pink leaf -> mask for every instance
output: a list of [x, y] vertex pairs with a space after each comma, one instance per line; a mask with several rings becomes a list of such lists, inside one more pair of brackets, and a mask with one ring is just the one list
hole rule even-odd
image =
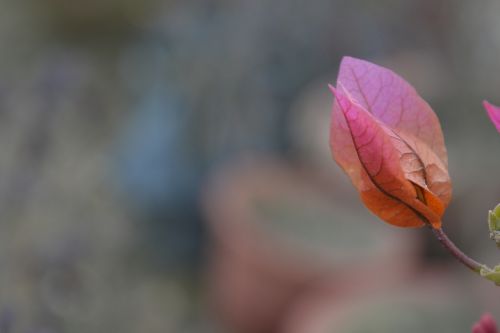
[[364, 203], [371, 211], [390, 224], [407, 227], [421, 226], [428, 222], [438, 229], [441, 223], [441, 217], [451, 198], [451, 185], [447, 169], [447, 156], [439, 121], [427, 103], [421, 99], [413, 88], [396, 74], [389, 70], [362, 60], [346, 57], [342, 61], [337, 81], [337, 88], [330, 87], [335, 95], [332, 117], [330, 142], [334, 158], [349, 176], [359, 192]]
[[487, 111], [488, 114], [491, 120], [495, 126], [498, 132], [500, 132], [500, 107], [493, 105], [486, 101], [483, 101], [483, 105]]

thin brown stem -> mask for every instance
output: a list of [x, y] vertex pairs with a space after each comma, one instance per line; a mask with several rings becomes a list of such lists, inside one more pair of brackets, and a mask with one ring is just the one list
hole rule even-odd
[[481, 269], [484, 265], [476, 261], [468, 256], [459, 249], [448, 237], [441, 228], [437, 229], [429, 226], [435, 236], [447, 251], [450, 253], [459, 261], [474, 272], [479, 273]]

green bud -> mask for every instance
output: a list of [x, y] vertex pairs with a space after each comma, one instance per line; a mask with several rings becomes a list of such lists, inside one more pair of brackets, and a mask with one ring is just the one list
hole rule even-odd
[[496, 217], [496, 218], [500, 219], [500, 204], [498, 204], [494, 209], [493, 211]]
[[499, 248], [500, 246], [500, 204], [498, 204], [494, 209], [489, 211], [488, 218], [488, 224], [490, 232], [490, 238], [494, 240]]
[[492, 269], [489, 268], [485, 266], [482, 267], [480, 271], [480, 275], [493, 282], [498, 286], [500, 286], [500, 265], [496, 266]]

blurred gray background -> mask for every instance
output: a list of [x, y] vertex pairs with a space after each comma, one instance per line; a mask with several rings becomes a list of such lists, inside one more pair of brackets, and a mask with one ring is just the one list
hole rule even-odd
[[326, 84], [334, 82], [342, 55], [359, 57], [393, 69], [414, 85], [439, 115], [448, 149], [455, 196], [444, 218], [444, 227], [457, 244], [473, 256], [493, 265], [500, 257], [495, 245], [488, 239], [486, 212], [500, 202], [500, 137], [480, 106], [483, 99], [500, 104], [500, 3], [496, 1], [406, 0], [357, 1], [325, 0], [180, 1], [170, 0], [52, 0], [24, 1], [0, 0], [0, 333], [119, 332], [226, 332], [230, 333], [315, 332], [466, 332], [483, 311], [490, 311], [500, 319], [499, 288], [479, 279], [448, 257], [426, 230], [401, 230], [384, 224], [365, 210], [347, 179], [330, 158], [328, 138], [331, 97]]

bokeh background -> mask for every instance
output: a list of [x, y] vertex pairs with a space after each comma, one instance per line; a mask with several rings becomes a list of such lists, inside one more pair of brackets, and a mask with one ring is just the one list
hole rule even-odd
[[486, 212], [500, 202], [500, 137], [481, 108], [482, 98], [500, 104], [500, 3], [496, 1], [408, 0], [353, 1], [337, 0], [240, 0], [139, 0], [49, 0], [27, 1], [0, 0], [0, 333], [121, 332], [277, 333], [376, 332], [466, 332], [485, 310], [500, 318], [500, 289], [470, 273], [448, 256], [426, 230], [398, 230], [379, 221], [363, 208], [348, 180], [330, 158], [328, 133], [331, 98], [326, 83], [334, 82], [341, 57], [348, 54], [390, 67], [412, 83], [438, 114], [446, 137], [455, 197], [444, 218], [444, 228], [462, 249], [490, 265], [499, 261], [500, 252], [488, 238]]

